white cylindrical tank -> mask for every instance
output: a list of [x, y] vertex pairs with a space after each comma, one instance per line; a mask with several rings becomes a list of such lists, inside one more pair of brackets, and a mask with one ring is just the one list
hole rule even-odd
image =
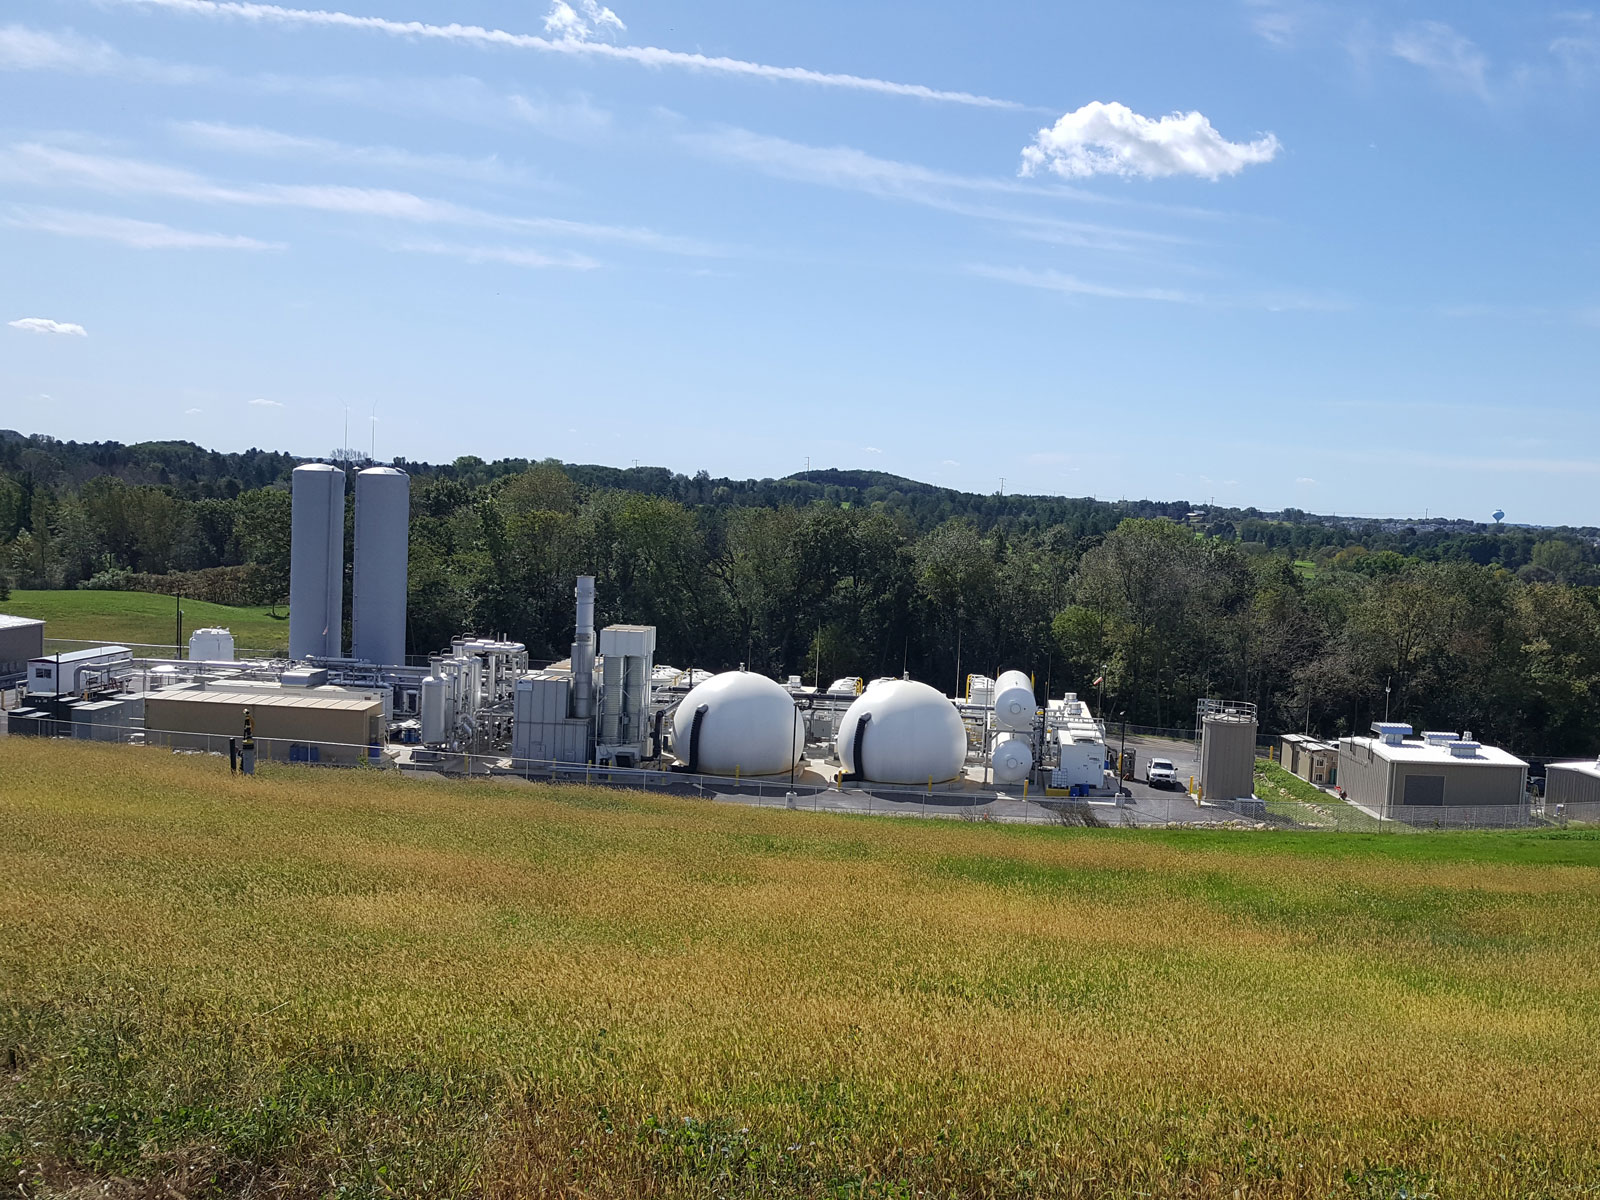
[[[798, 763], [806, 743], [803, 715], [788, 692], [773, 679], [739, 670], [716, 675], [692, 688], [672, 715], [673, 749], [679, 760], [699, 773], [718, 775], [761, 775], [785, 773]], [[701, 707], [707, 709], [700, 718], [696, 760], [691, 764], [694, 718]]]
[[[928, 685], [908, 680], [875, 681], [845, 712], [838, 729], [836, 748], [846, 773], [876, 783], [913, 785], [947, 781], [960, 774], [966, 757], [967, 741], [965, 726], [951, 701]], [[857, 727], [867, 717], [867, 726], [861, 737], [862, 763], [856, 761]]]
[[205, 628], [195, 630], [191, 635], [188, 648], [188, 657], [192, 660], [218, 662], [230, 662], [235, 660], [235, 643], [231, 632], [224, 628]]
[[999, 676], [995, 683], [994, 706], [996, 725], [1003, 730], [1018, 732], [1031, 731], [1037, 706], [1032, 683], [1028, 676], [1018, 671], [1007, 671]]
[[343, 559], [345, 500], [345, 472], [331, 465], [313, 463], [299, 466], [292, 472], [291, 555], [289, 654], [293, 659], [342, 656]]
[[991, 765], [994, 782], [1002, 784], [1018, 784], [1027, 777], [1033, 766], [1033, 753], [1027, 738], [1020, 736], [1008, 736], [997, 741], [991, 753]]
[[389, 467], [371, 467], [356, 474], [353, 558], [351, 656], [381, 665], [404, 665], [407, 600], [409, 522], [409, 477], [405, 472]]
[[449, 682], [438, 676], [431, 675], [422, 680], [420, 687], [419, 715], [421, 728], [420, 734], [423, 744], [436, 745], [449, 741], [452, 719]]

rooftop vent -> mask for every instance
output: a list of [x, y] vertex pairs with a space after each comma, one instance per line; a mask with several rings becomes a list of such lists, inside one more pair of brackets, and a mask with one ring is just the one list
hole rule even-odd
[[1464, 759], [1472, 759], [1477, 757], [1480, 746], [1479, 742], [1462, 740], [1449, 742], [1449, 753], [1454, 757]]
[[1456, 732], [1424, 731], [1422, 736], [1430, 746], [1443, 747], [1460, 740], [1460, 736]]
[[1384, 744], [1394, 746], [1400, 746], [1413, 732], [1413, 726], [1404, 723], [1374, 722], [1372, 726], [1373, 731], [1378, 734]]

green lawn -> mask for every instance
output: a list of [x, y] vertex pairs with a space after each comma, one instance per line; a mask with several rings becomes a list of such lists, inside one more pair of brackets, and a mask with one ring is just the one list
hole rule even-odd
[[[46, 621], [45, 638], [69, 641], [102, 642], [168, 647], [173, 644], [175, 602], [173, 597], [141, 592], [70, 590], [14, 590], [9, 600], [0, 602], [0, 612]], [[223, 627], [232, 631], [237, 649], [285, 654], [288, 636], [287, 607], [281, 607], [277, 618], [268, 607], [234, 607], [187, 599], [182, 602], [184, 643], [196, 628]]]
[[224, 760], [129, 747], [0, 738], [0, 1171], [8, 1194], [32, 1197], [747, 1197], [751, 1200], [1159, 1197], [1360, 1200], [1594, 1198], [1600, 1157], [1600, 837], [1570, 833], [1376, 835], [1072, 829], [846, 817], [573, 787], [407, 780], [382, 771], [268, 767], [254, 779], [230, 776]]

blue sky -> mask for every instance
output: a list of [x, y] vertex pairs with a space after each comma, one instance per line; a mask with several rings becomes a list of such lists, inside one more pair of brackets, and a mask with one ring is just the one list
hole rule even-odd
[[1437, 514], [1596, 524], [1600, 235], [1595, 216], [1600, 13], [1558, 6], [1233, 0], [1214, 4], [685, 3], [360, 0], [322, 9], [192, 0], [32, 0], [0, 18], [0, 426], [81, 439], [180, 439], [326, 455], [342, 439], [417, 459], [517, 455], [763, 477], [820, 465], [882, 469], [965, 489], [1167, 498], [1353, 513]]

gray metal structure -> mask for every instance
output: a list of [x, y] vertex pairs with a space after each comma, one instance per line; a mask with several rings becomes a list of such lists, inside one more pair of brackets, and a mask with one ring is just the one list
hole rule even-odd
[[1426, 733], [1420, 738], [1411, 736], [1411, 726], [1393, 722], [1376, 722], [1373, 727], [1377, 737], [1340, 739], [1338, 781], [1351, 802], [1383, 818], [1414, 822], [1431, 822], [1442, 809], [1518, 809], [1526, 804], [1527, 763], [1502, 750], [1483, 745], [1455, 732]]
[[1600, 814], [1600, 764], [1593, 760], [1575, 762], [1551, 763], [1546, 766], [1545, 787], [1545, 800], [1547, 814], [1553, 805], [1562, 806], [1562, 811], [1570, 817], [1581, 816], [1585, 819], [1592, 819], [1595, 814]]
[[292, 659], [342, 658], [343, 560], [346, 479], [343, 470], [330, 465], [313, 463], [297, 467], [292, 474], [291, 561], [289, 654]]
[[373, 467], [360, 471], [355, 478], [355, 497], [351, 634], [351, 657], [378, 665], [405, 663], [409, 524], [409, 477], [402, 471], [388, 467]]
[[1200, 777], [1201, 794], [1204, 799], [1222, 802], [1253, 797], [1256, 737], [1258, 728], [1253, 705], [1244, 704], [1222, 706], [1201, 716]]
[[39, 620], [0, 614], [0, 686], [27, 673], [29, 660], [42, 657], [45, 623]]

